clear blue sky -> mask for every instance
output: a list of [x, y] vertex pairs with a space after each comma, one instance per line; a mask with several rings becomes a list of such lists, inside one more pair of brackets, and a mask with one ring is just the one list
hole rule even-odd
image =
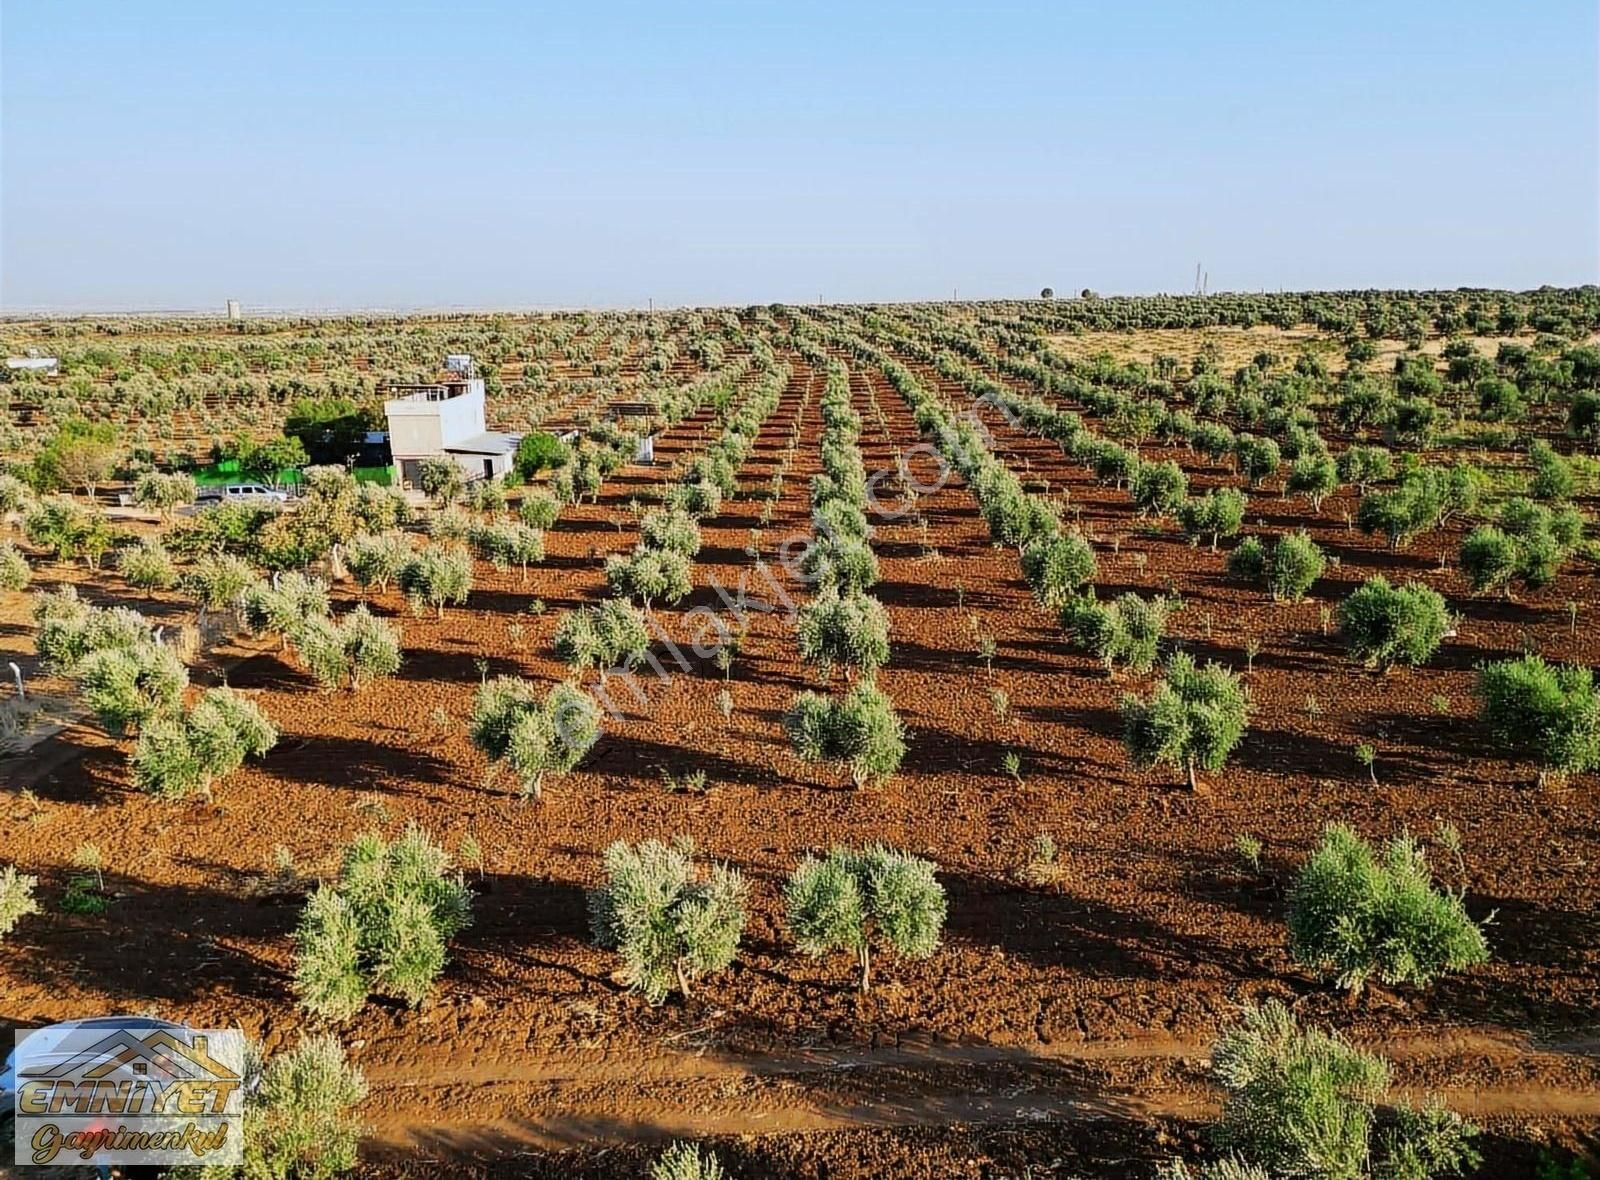
[[286, 0], [0, 0], [3, 130], [0, 184], [0, 308], [217, 310], [228, 296], [255, 307], [590, 306], [1026, 295], [1091, 286], [1106, 293], [1188, 289], [1199, 260], [1217, 289], [1572, 284], [1600, 279], [1597, 10], [1594, 0], [1250, 3], [1132, 0], [1113, 3], [609, 2]]

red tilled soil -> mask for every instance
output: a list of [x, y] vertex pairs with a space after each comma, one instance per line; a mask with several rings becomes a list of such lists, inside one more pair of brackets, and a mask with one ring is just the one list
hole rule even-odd
[[[1597, 803], [1592, 778], [1535, 791], [1532, 771], [1487, 748], [1473, 716], [1474, 664], [1534, 644], [1549, 657], [1596, 663], [1600, 580], [1586, 567], [1515, 603], [1473, 598], [1452, 569], [1460, 529], [1444, 529], [1397, 554], [1343, 525], [1353, 502], [1252, 497], [1250, 528], [1306, 528], [1338, 563], [1304, 605], [1280, 605], [1224, 577], [1224, 557], [1133, 520], [1125, 494], [1100, 488], [1055, 449], [987, 415], [1001, 457], [1065, 490], [1098, 542], [1101, 592], [1176, 590], [1187, 604], [1173, 628], [1189, 651], [1242, 668], [1254, 638], [1252, 730], [1230, 766], [1197, 795], [1126, 764], [1117, 701], [1149, 680], [1108, 677], [1032, 602], [1012, 551], [992, 546], [970, 495], [955, 479], [876, 532], [894, 653], [879, 677], [912, 732], [904, 768], [888, 783], [856, 792], [841, 773], [797, 762], [778, 724], [790, 696], [819, 682], [797, 659], [788, 611], [757, 612], [728, 682], [707, 660], [638, 675], [643, 701], [611, 682], [624, 709], [578, 772], [547, 781], [542, 802], [523, 802], [469, 745], [464, 722], [481, 676], [511, 673], [550, 683], [566, 673], [548, 649], [560, 613], [605, 595], [601, 559], [635, 542], [630, 500], [644, 500], [672, 458], [715, 437], [709, 412], [670, 431], [655, 469], [628, 468], [607, 481], [599, 504], [570, 509], [547, 538], [548, 560], [526, 578], [482, 566], [468, 606], [414, 619], [392, 591], [374, 604], [406, 628], [402, 673], [355, 696], [323, 693], [270, 644], [219, 649], [196, 681], [221, 676], [257, 700], [283, 731], [276, 750], [219, 785], [214, 801], [167, 805], [131, 792], [117, 744], [78, 730], [4, 766], [11, 790], [0, 809], [0, 858], [41, 876], [47, 913], [19, 925], [0, 960], [0, 1022], [22, 1025], [114, 1010], [153, 1010], [200, 1025], [237, 1024], [281, 1047], [309, 1026], [288, 988], [300, 896], [266, 886], [276, 846], [289, 849], [305, 881], [334, 871], [341, 846], [360, 831], [417, 821], [450, 847], [471, 834], [487, 854], [474, 916], [432, 1001], [414, 1013], [376, 1002], [339, 1031], [373, 1081], [374, 1152], [418, 1177], [509, 1149], [786, 1129], [792, 1136], [722, 1141], [735, 1175], [929, 1176], [1128, 1173], [1193, 1137], [1168, 1119], [1202, 1117], [1214, 1097], [1202, 1076], [1206, 1046], [1242, 1002], [1270, 995], [1401, 1056], [1400, 1083], [1441, 1087], [1466, 1110], [1520, 1119], [1600, 1119], [1593, 1032], [1600, 987]], [[1284, 892], [1298, 861], [1332, 819], [1376, 837], [1455, 823], [1467, 849], [1461, 866], [1436, 848], [1437, 870], [1490, 925], [1494, 962], [1420, 992], [1375, 991], [1353, 1006], [1297, 968], [1284, 952]], [[587, 932], [584, 896], [609, 841], [682, 834], [751, 878], [753, 912], [738, 962], [658, 1009], [621, 990]], [[951, 902], [945, 946], [926, 963], [880, 960], [870, 995], [854, 993], [849, 962], [801, 958], [784, 935], [780, 886], [805, 851], [880, 839], [935, 858]], [[793, 430], [802, 444], [759, 546], [769, 586], [748, 553], [762, 501], [744, 495], [707, 524], [692, 599], [655, 616], [685, 642], [693, 606], [721, 607], [715, 584], [781, 605], [808, 592], [776, 562], [781, 541], [807, 532], [822, 377], [795, 358], [796, 374], [741, 477], [747, 493], [765, 487]], [[1465, 616], [1430, 667], [1380, 676], [1350, 664], [1318, 615], [1372, 573], [1428, 581]], [[918, 442], [908, 409], [874, 371], [853, 374], [869, 472]], [[75, 846], [98, 844], [116, 900], [103, 918], [66, 917], [56, 906]], [[483, 1175], [636, 1175], [638, 1147], [482, 1167]], [[1059, 886], [1029, 891], [1011, 879], [1040, 831], [1062, 849]], [[0, 626], [7, 650], [30, 649], [23, 602], [13, 597]], [[1265, 841], [1265, 872], [1248, 873], [1232, 850], [1244, 831]], [[1377, 789], [1352, 754], [1361, 741], [1377, 746]], [[1199, 486], [1228, 477], [1174, 451]], [[113, 573], [86, 579], [113, 597], [131, 597]], [[983, 635], [997, 641], [992, 669], [977, 656]], [[700, 771], [704, 794], [668, 790]], [[1020, 782], [1001, 769], [1007, 752], [1020, 757]]]

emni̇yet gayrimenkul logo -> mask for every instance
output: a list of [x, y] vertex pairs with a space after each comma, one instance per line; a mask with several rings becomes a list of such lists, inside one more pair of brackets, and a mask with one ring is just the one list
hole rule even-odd
[[0, 1097], [9, 1098], [14, 1120], [14, 1162], [20, 1165], [113, 1165], [238, 1164], [242, 1158], [240, 1131], [245, 1093], [245, 1043], [240, 1030], [197, 1030], [150, 1017], [112, 1017], [67, 1022], [35, 1030], [17, 1030], [15, 1049], [0, 1080]]

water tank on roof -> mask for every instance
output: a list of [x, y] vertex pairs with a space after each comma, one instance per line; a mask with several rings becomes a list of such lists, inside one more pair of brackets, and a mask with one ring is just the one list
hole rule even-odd
[[471, 377], [473, 369], [473, 363], [470, 354], [447, 354], [444, 363], [446, 371]]

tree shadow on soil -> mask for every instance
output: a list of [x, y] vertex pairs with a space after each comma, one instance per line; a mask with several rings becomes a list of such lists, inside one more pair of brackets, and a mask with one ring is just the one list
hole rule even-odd
[[395, 795], [417, 794], [406, 786], [408, 782], [471, 789], [460, 782], [452, 764], [412, 744], [398, 746], [354, 738], [319, 735], [292, 735], [284, 737], [263, 762], [262, 769], [285, 783], [307, 783], [356, 791], [372, 791]]

